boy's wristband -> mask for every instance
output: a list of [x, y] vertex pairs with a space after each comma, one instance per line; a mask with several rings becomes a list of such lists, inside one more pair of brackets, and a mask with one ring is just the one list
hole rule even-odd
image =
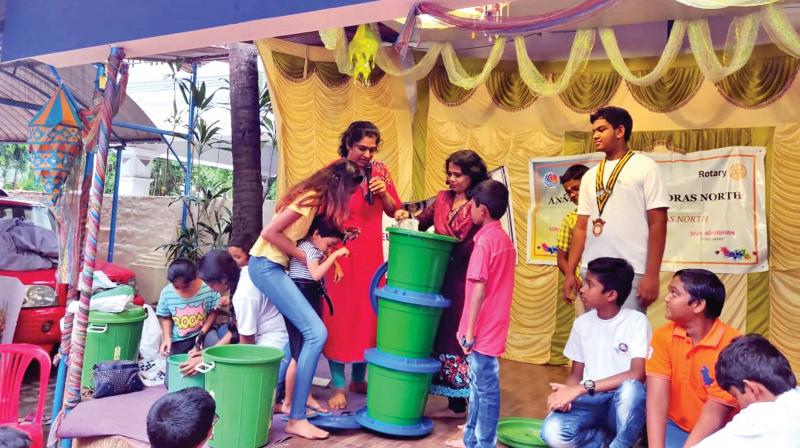
[[461, 343], [462, 347], [466, 348], [470, 348], [473, 346], [474, 346], [476, 340], [477, 339], [473, 338], [472, 342], [467, 343], [466, 337], [462, 335], [461, 339]]

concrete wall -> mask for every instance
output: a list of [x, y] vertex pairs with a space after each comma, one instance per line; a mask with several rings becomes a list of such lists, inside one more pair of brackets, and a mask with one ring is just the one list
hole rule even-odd
[[[156, 251], [157, 247], [175, 238], [176, 232], [181, 220], [181, 202], [170, 204], [175, 198], [154, 196], [138, 197], [128, 196], [119, 198], [116, 236], [113, 262], [131, 269], [137, 275], [137, 291], [150, 303], [157, 301], [159, 291], [166, 285], [166, 260], [163, 251]], [[112, 199], [111, 195], [105, 195], [103, 204], [98, 250], [98, 259], [107, 259]], [[17, 191], [9, 193], [14, 197], [34, 201], [43, 201], [44, 194]], [[274, 209], [274, 201], [267, 201], [264, 205], [264, 222], [271, 220]], [[226, 206], [231, 207], [230, 201], [226, 201]]]

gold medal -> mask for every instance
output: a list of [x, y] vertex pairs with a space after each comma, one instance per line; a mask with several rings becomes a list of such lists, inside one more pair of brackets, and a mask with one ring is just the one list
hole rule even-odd
[[607, 184], [603, 185], [604, 171], [606, 160], [604, 159], [600, 162], [596, 177], [596, 199], [598, 210], [598, 218], [592, 221], [592, 232], [595, 237], [599, 237], [602, 233], [605, 222], [601, 217], [603, 213], [606, 204], [613, 192], [614, 187], [623, 168], [633, 155], [633, 151], [629, 150], [619, 161], [610, 174]]
[[605, 221], [600, 218], [596, 219], [592, 222], [592, 232], [595, 237], [599, 237], [602, 234]]

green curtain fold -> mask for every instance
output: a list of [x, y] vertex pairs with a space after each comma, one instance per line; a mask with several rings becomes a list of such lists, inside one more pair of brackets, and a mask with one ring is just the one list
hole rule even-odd
[[518, 72], [509, 72], [497, 70], [493, 70], [486, 82], [486, 87], [494, 104], [504, 110], [513, 112], [525, 109], [535, 102], [537, 98], [531, 91], [521, 78]]
[[[280, 73], [286, 78], [296, 82], [302, 82], [315, 73], [325, 85], [333, 88], [342, 86], [351, 80], [351, 77], [340, 73], [335, 62], [324, 62], [308, 60], [301, 57], [274, 52], [273, 57], [274, 63]], [[372, 72], [370, 76], [370, 84], [373, 85], [378, 82], [386, 74], [377, 67]]]
[[575, 112], [584, 113], [589, 113], [609, 103], [611, 99], [617, 91], [622, 80], [621, 76], [617, 73], [613, 71], [611, 72], [602, 72], [584, 73], [579, 76], [575, 77], [569, 87], [563, 92], [559, 96], [563, 103]]
[[[695, 67], [676, 67], [669, 70], [666, 75], [652, 85], [646, 87], [638, 86], [625, 82], [632, 95], [637, 102], [649, 110], [660, 113], [666, 113], [673, 112], [687, 103], [698, 91], [703, 81], [702, 71]], [[649, 71], [637, 71], [634, 75], [641, 76]]]
[[[800, 69], [800, 59], [774, 52], [772, 47], [767, 46], [758, 51], [743, 68], [715, 84], [721, 96], [735, 106], [750, 109], [762, 108], [781, 98], [791, 85]], [[643, 87], [625, 83], [636, 101], [649, 110], [660, 113], [674, 112], [692, 99], [701, 86], [704, 78], [698, 67], [681, 63], [671, 68], [661, 79], [651, 86]], [[610, 67], [606, 61], [590, 61], [581, 75], [575, 76], [567, 89], [558, 95], [563, 103], [573, 111], [581, 113], [590, 112], [609, 103], [622, 83], [622, 77]], [[485, 85], [494, 104], [506, 111], [513, 112], [523, 110], [535, 102], [538, 98], [521, 79], [518, 71], [508, 64], [502, 63], [489, 76]], [[342, 86], [350, 80], [349, 76], [340, 73], [335, 63], [314, 61], [300, 57], [276, 52], [273, 56], [275, 66], [282, 76], [295, 82], [301, 82], [314, 73], [326, 85], [334, 88]], [[444, 104], [452, 107], [459, 105], [470, 99], [476, 89], [467, 90], [453, 84], [449, 81], [446, 69], [441, 64], [432, 70], [427, 79], [431, 92]], [[386, 74], [376, 66], [371, 75], [370, 82], [373, 86]], [[650, 68], [632, 72], [638, 76], [648, 73]], [[476, 64], [482, 60], [466, 60], [465, 65]], [[640, 68], [648, 63], [645, 59], [637, 63]], [[559, 70], [557, 63], [551, 69]]]
[[742, 108], [753, 109], [764, 108], [781, 97], [791, 85], [797, 74], [800, 60], [789, 55], [769, 58], [759, 59], [752, 59], [740, 70], [715, 84], [718, 91], [728, 102]]
[[[720, 128], [718, 129], [668, 130], [660, 131], [633, 131], [628, 146], [634, 150], [648, 152], [658, 145], [665, 145], [669, 150], [685, 153], [729, 146], [767, 146], [760, 138], [753, 139], [753, 129], [761, 128]], [[564, 154], [578, 154], [595, 152], [591, 132], [579, 131], [570, 131], [565, 133], [565, 147]]]
[[476, 89], [467, 90], [450, 83], [445, 67], [437, 66], [431, 72], [429, 76], [430, 88], [434, 95], [444, 104], [451, 107], [459, 105], [468, 100], [474, 93]]

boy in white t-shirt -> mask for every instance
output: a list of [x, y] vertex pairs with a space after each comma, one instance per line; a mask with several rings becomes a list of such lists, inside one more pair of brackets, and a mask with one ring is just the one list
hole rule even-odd
[[542, 426], [541, 437], [550, 447], [630, 447], [636, 442], [645, 423], [645, 362], [651, 330], [646, 316], [638, 311], [622, 308], [623, 302], [630, 292], [634, 271], [629, 263], [619, 258], [599, 258], [590, 262], [580, 292], [580, 298], [588, 311], [576, 319], [563, 354], [573, 361], [571, 371], [564, 385], [551, 383], [553, 391], [548, 398], [549, 413]]
[[605, 154], [605, 159], [587, 171], [581, 182], [576, 222], [569, 259], [565, 270], [564, 299], [569, 301], [578, 287], [578, 280], [574, 273], [580, 260], [584, 270], [588, 261], [601, 257], [621, 257], [631, 263], [636, 274], [630, 295], [625, 300], [624, 307], [644, 311], [659, 296], [659, 274], [665, 246], [667, 215], [669, 200], [663, 185], [657, 164], [645, 155], [631, 151], [627, 146], [632, 130], [632, 118], [626, 110], [610, 106], [600, 109], [591, 116], [595, 148]]
[[720, 387], [735, 397], [741, 410], [726, 426], [701, 441], [695, 448], [729, 448], [745, 446], [760, 447], [800, 447], [800, 391], [797, 387], [796, 378], [786, 357], [764, 337], [757, 334], [749, 334], [735, 339], [721, 352], [715, 366], [716, 379]]

